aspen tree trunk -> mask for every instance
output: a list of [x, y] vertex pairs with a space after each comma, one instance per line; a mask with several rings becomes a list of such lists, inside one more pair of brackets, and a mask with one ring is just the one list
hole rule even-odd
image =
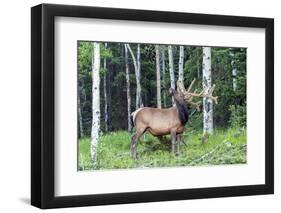
[[[104, 91], [104, 116], [105, 128], [105, 132], [108, 132], [108, 109], [107, 92], [107, 81], [106, 83], [107, 77], [107, 60], [105, 56], [104, 61], [104, 79], [103, 83]], [[105, 43], [105, 50], [107, 47], [107, 43]]]
[[[212, 82], [211, 63], [211, 47], [203, 47], [203, 60], [202, 73], [203, 81], [202, 79], [204, 93], [207, 93], [208, 91], [211, 87]], [[204, 97], [203, 100], [203, 126], [204, 133], [213, 134], [213, 101], [209, 98]]]
[[141, 71], [140, 53], [140, 44], [138, 44], [137, 47], [137, 61], [138, 77], [138, 83], [137, 81], [138, 91], [139, 107], [143, 107], [143, 103], [141, 95], [141, 85], [140, 81]]
[[[87, 97], [86, 99], [86, 92], [84, 86], [85, 88], [85, 84], [83, 78], [79, 79], [81, 80], [81, 85], [80, 89], [81, 93], [79, 93], [83, 96], [83, 100], [86, 101]], [[82, 108], [84, 105], [85, 104], [82, 104]]]
[[[83, 127], [83, 123], [81, 102], [82, 90], [81, 91], [82, 86], [80, 86], [80, 81], [82, 84], [82, 77], [80, 75], [79, 63], [77, 63], [78, 79], [78, 92], [77, 90], [78, 96], [77, 104], [78, 106], [78, 112], [79, 128], [79, 134], [80, 138], [84, 136]], [[78, 45], [77, 48], [81, 47], [80, 46], [80, 42], [78, 40], [77, 45]]]
[[98, 42], [94, 42], [93, 44], [93, 48], [92, 69], [92, 118], [91, 139], [91, 151], [90, 149], [92, 159], [95, 166], [97, 159], [97, 147], [99, 138], [100, 124], [100, 73], [99, 75], [100, 69], [100, 45]]
[[160, 60], [159, 45], [155, 45], [156, 59], [156, 75], [157, 91], [157, 108], [161, 108], [161, 83], [160, 66]]
[[[112, 85], [111, 83], [113, 73], [112, 75], [112, 72], [114, 71], [111, 71], [107, 73], [107, 82], [111, 82], [109, 83], [107, 85], [107, 94], [108, 110], [108, 121], [110, 121], [111, 120], [112, 108], [111, 106], [113, 105], [112, 102]], [[111, 130], [110, 128], [110, 124], [109, 127], [109, 131]]]
[[184, 47], [182, 46], [180, 46], [179, 62], [179, 73], [178, 80], [183, 83], [184, 81], [184, 74], [183, 70], [184, 60]]
[[233, 91], [235, 92], [237, 88], [237, 70], [234, 58], [234, 53], [231, 52], [230, 55], [232, 58], [231, 62], [232, 72], [232, 81]]
[[79, 90], [80, 90], [79, 92], [80, 104], [79, 102], [80, 107], [81, 119], [81, 124], [82, 128], [81, 129], [83, 132], [83, 137], [85, 132], [84, 130], [84, 126], [88, 126], [84, 124], [83, 119], [83, 110], [85, 106], [85, 103], [87, 99], [86, 95], [85, 86], [84, 79], [82, 78], [80, 78], [81, 87], [80, 85]]
[[[165, 88], [166, 80], [166, 75], [165, 77], [166, 73], [165, 58], [165, 51], [164, 47], [160, 48], [162, 49], [162, 79], [164, 87]], [[166, 106], [166, 94], [165, 89], [164, 89], [162, 93], [163, 93], [163, 104], [165, 108]]]
[[[169, 62], [169, 66], [170, 78], [171, 88], [175, 89], [175, 83], [174, 70], [173, 59], [173, 55], [172, 46], [170, 45], [169, 44], [168, 49]], [[172, 102], [174, 106], [175, 104], [174, 99], [172, 96]]]
[[[141, 93], [140, 76], [140, 61], [138, 61], [137, 61], [135, 56], [129, 44], [126, 44], [127, 47], [130, 53], [133, 60], [133, 62], [135, 70], [136, 82], [137, 86], [136, 95], [136, 109], [139, 109], [137, 108], [142, 107]], [[139, 60], [140, 60], [140, 49], [138, 45], [137, 55], [138, 59]]]
[[237, 89], [237, 69], [235, 68], [232, 69], [233, 83], [233, 91], [236, 91]]
[[79, 85], [78, 86], [79, 90], [78, 91], [78, 109], [79, 125], [79, 132], [80, 138], [84, 136], [83, 127], [82, 111], [81, 108], [81, 99], [80, 101], [81, 97], [81, 91], [80, 93], [81, 89]]
[[199, 80], [200, 76], [200, 49], [202, 48], [197, 47], [197, 77]]
[[130, 75], [129, 71], [128, 56], [128, 50], [126, 44], [124, 45], [125, 49], [125, 60], [126, 74], [126, 78], [127, 94], [127, 112], [128, 128], [128, 132], [131, 132], [132, 127], [131, 120], [131, 104], [130, 87], [130, 80], [129, 73]]

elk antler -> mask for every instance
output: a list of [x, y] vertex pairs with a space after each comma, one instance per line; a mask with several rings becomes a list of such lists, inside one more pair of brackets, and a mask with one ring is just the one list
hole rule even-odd
[[201, 101], [196, 102], [192, 102], [193, 98], [196, 97], [204, 97], [209, 98], [215, 102], [217, 105], [217, 100], [218, 96], [215, 96], [214, 98], [213, 94], [212, 94], [215, 88], [215, 85], [211, 86], [205, 93], [203, 89], [200, 93], [196, 93], [197, 91], [198, 90], [194, 90], [194, 92], [191, 92], [192, 87], [195, 82], [196, 79], [194, 79], [189, 86], [187, 90], [185, 88], [182, 82], [178, 81], [177, 84], [178, 91], [179, 91], [184, 95], [184, 99], [185, 99], [187, 103], [194, 107], [196, 107], [197, 110], [200, 111], [200, 107]]

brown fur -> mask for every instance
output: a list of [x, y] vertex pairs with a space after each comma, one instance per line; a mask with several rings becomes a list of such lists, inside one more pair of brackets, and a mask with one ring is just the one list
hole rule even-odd
[[137, 110], [135, 114], [135, 118], [134, 121], [136, 129], [142, 129], [146, 130], [155, 136], [161, 136], [170, 134], [171, 129], [175, 130], [178, 134], [183, 132], [183, 125], [182, 125], [178, 115], [178, 111], [177, 107], [173, 107], [165, 109], [161, 109], [148, 107], [145, 107]]
[[187, 107], [186, 106], [182, 94], [174, 90], [170, 90], [171, 94], [175, 98], [176, 106], [164, 109], [155, 108], [147, 107], [141, 108], [132, 113], [133, 119], [136, 129], [136, 133], [132, 136], [131, 147], [132, 157], [136, 159], [136, 148], [137, 142], [140, 136], [146, 131], [157, 137], [166, 135], [171, 134], [172, 138], [172, 152], [175, 152], [175, 147], [177, 144], [177, 153], [179, 149], [179, 142], [181, 139], [180, 134], [182, 134], [184, 130], [184, 126], [188, 119]]

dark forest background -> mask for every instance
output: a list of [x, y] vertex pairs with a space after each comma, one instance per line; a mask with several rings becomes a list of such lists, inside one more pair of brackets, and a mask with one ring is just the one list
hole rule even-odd
[[[239, 48], [211, 47], [212, 83], [216, 84], [215, 95], [219, 96], [218, 104], [214, 106], [214, 128], [226, 128], [229, 126], [246, 126], [246, 48]], [[101, 81], [100, 85], [101, 131], [105, 133], [104, 93], [104, 86], [106, 84], [108, 112], [108, 131], [126, 130], [128, 128], [127, 115], [127, 101], [126, 84], [125, 55], [124, 44], [120, 43], [108, 43], [105, 49], [105, 43], [101, 43], [101, 48], [100, 52], [101, 62], [100, 75]], [[82, 127], [83, 135], [90, 136], [91, 132], [92, 108], [92, 42], [78, 41], [78, 79], [79, 93], [82, 122]], [[151, 107], [157, 107], [156, 98], [156, 72], [155, 45], [145, 44], [140, 44], [140, 61], [141, 67], [140, 72], [141, 94], [143, 105]], [[184, 46], [184, 85], [188, 86], [195, 77], [196, 79], [195, 88], [202, 88], [202, 47], [190, 46]], [[164, 51], [165, 59], [160, 53], [161, 75], [161, 86], [162, 106], [163, 108], [172, 106], [171, 99], [166, 93], [170, 87], [170, 80], [167, 45], [160, 45], [161, 52]], [[132, 113], [136, 108], [136, 81], [132, 57], [128, 56], [130, 75], [131, 109]], [[198, 129], [202, 128], [202, 113], [194, 113], [188, 125], [193, 128]], [[177, 81], [178, 75], [179, 51], [179, 46], [172, 46], [173, 52], [175, 78]], [[137, 44], [130, 44], [132, 51], [137, 52]], [[102, 61], [106, 58], [107, 63], [106, 68], [106, 76]], [[163, 76], [162, 67], [163, 59], [165, 66], [165, 73]], [[236, 89], [232, 88], [234, 79], [236, 83]], [[235, 77], [233, 75], [233, 69], [237, 69]]]

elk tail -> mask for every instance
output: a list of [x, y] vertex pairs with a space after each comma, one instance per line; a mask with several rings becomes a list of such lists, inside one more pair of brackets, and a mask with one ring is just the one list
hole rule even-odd
[[138, 113], [139, 112], [144, 108], [140, 108], [131, 113], [132, 118], [133, 116], [133, 122], [135, 126], [135, 122], [136, 116]]

